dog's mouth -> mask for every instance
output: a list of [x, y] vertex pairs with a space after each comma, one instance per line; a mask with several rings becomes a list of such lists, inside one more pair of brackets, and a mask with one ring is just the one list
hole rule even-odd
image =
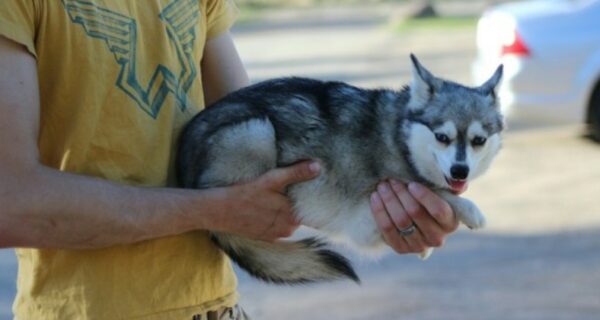
[[452, 192], [456, 194], [459, 194], [467, 190], [468, 185], [468, 181], [466, 180], [467, 179], [463, 180], [454, 179], [446, 177], [446, 181]]

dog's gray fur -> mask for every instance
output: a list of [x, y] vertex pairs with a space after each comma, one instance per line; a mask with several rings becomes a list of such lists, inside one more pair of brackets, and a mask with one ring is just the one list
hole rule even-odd
[[[488, 82], [479, 87], [471, 88], [435, 77], [411, 55], [413, 66], [413, 83], [399, 91], [362, 89], [338, 82], [325, 82], [301, 78], [288, 78], [265, 81], [233, 93], [200, 113], [189, 123], [181, 138], [177, 164], [179, 182], [185, 188], [210, 188], [251, 180], [273, 168], [290, 165], [304, 159], [315, 159], [321, 163], [322, 169], [320, 176], [314, 180], [289, 186], [288, 193], [295, 206], [297, 216], [302, 223], [336, 238], [343, 238], [359, 247], [369, 249], [383, 247], [384, 241], [371, 213], [368, 199], [379, 181], [392, 178], [401, 181], [416, 181], [427, 185], [448, 201], [460, 220], [472, 229], [484, 226], [484, 217], [473, 203], [449, 192], [451, 179], [456, 173], [448, 173], [459, 163], [471, 170], [461, 181], [471, 180], [485, 170], [499, 149], [503, 122], [496, 100], [495, 89], [502, 75], [501, 65]], [[221, 233], [212, 233], [214, 242], [253, 276], [275, 283], [296, 283], [347, 278], [359, 281], [352, 267], [344, 257], [325, 248], [325, 243], [314, 239], [292, 242], [269, 243]], [[483, 145], [475, 145], [475, 138], [488, 138]], [[448, 143], [435, 141], [443, 138], [440, 134], [452, 138]]]

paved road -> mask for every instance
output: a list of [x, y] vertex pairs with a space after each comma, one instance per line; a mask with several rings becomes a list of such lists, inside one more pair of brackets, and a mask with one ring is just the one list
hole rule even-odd
[[410, 79], [410, 66], [409, 53], [414, 53], [436, 73], [455, 80], [470, 83], [470, 64], [474, 57], [474, 38], [472, 30], [453, 30], [450, 35], [442, 29], [435, 32], [415, 32], [399, 34], [391, 31], [390, 16], [398, 15], [401, 8], [396, 7], [380, 6], [380, 7], [358, 9], [364, 14], [357, 14], [357, 9], [350, 7], [329, 9], [292, 11], [266, 16], [266, 22], [257, 25], [245, 26], [234, 29], [236, 40], [251, 77], [255, 81], [288, 75], [299, 75], [325, 79], [344, 80], [353, 84], [374, 87], [381, 86], [399, 88]]
[[[388, 255], [378, 262], [367, 262], [354, 257], [363, 281], [362, 286], [346, 283], [288, 288], [259, 284], [241, 273], [240, 288], [245, 306], [256, 319], [512, 319], [597, 319], [600, 312], [600, 213], [597, 198], [600, 193], [600, 147], [582, 138], [579, 126], [533, 126], [519, 121], [519, 129], [507, 132], [504, 149], [488, 174], [472, 185], [466, 196], [476, 201], [489, 217], [489, 228], [480, 232], [461, 231], [424, 263], [413, 256]], [[268, 23], [236, 29], [237, 44], [254, 80], [287, 75], [302, 75], [327, 79], [345, 80], [357, 85], [399, 87], [410, 79], [408, 53], [415, 52], [432, 71], [449, 78], [470, 83], [469, 67], [474, 55], [473, 30], [451, 30], [402, 34], [391, 33], [385, 21], [393, 8], [365, 8], [360, 16], [350, 10], [290, 12], [270, 17]], [[12, 251], [0, 250], [0, 319], [8, 319], [10, 301], [14, 292], [15, 265]]]

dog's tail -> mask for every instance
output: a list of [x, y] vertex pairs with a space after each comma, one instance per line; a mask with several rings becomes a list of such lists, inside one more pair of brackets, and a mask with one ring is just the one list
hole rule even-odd
[[360, 282], [350, 263], [346, 258], [335, 252], [324, 248], [325, 244], [314, 238], [310, 238], [295, 242], [280, 241], [272, 242], [259, 241], [222, 233], [212, 233], [212, 240], [230, 257], [242, 268], [255, 277], [265, 281], [280, 284], [295, 284], [312, 282], [329, 281], [348, 278], [358, 283]]

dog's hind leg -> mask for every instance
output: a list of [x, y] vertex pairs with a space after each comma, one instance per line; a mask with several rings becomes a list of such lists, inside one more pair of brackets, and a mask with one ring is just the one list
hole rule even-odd
[[210, 137], [207, 142], [210, 146], [207, 150], [208, 165], [201, 173], [196, 187], [201, 188], [230, 185], [237, 182], [249, 181], [276, 167], [277, 159], [277, 152], [274, 128], [267, 118], [255, 118], [222, 128]]
[[[212, 240], [230, 257], [253, 276], [270, 282], [290, 284], [341, 279], [348, 278], [358, 282], [359, 281], [349, 261], [337, 253], [326, 248], [325, 244], [315, 239], [306, 239], [302, 241], [290, 242], [282, 241], [266, 242], [220, 232], [211, 232]], [[222, 128], [208, 139], [208, 167], [202, 171], [199, 181], [199, 187], [226, 185], [238, 182], [251, 180], [277, 166], [277, 150], [273, 125], [266, 119], [253, 119]]]

